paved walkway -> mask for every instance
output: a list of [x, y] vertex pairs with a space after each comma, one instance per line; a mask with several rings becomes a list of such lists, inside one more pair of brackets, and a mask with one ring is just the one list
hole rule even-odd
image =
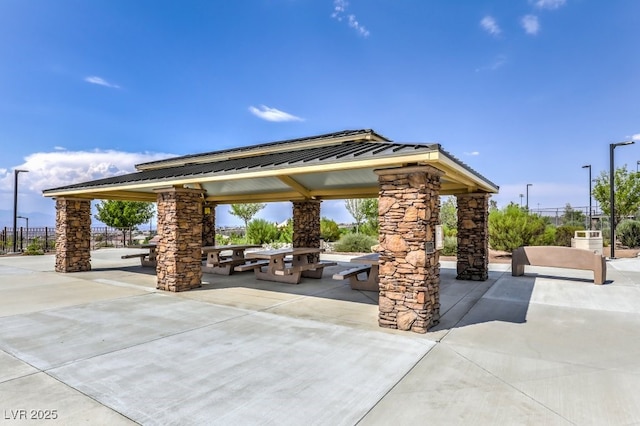
[[441, 324], [425, 335], [378, 328], [376, 293], [352, 291], [345, 282], [330, 279], [332, 272], [347, 267], [346, 262], [325, 272], [325, 280], [306, 279], [299, 285], [255, 281], [251, 272], [228, 276], [206, 275], [202, 289], [175, 294], [156, 291], [153, 270], [142, 268], [136, 259], [121, 261], [122, 248], [92, 252], [92, 272], [65, 274], [53, 273], [53, 256], [0, 258], [0, 424], [53, 424], [236, 425], [259, 424], [288, 425], [395, 425], [418, 424], [449, 425], [633, 425], [640, 421], [640, 259], [618, 259], [608, 262], [608, 284], [593, 286], [591, 272], [527, 266], [525, 277], [511, 277], [508, 265], [491, 265], [490, 280], [480, 283], [455, 280], [455, 263], [441, 262]]

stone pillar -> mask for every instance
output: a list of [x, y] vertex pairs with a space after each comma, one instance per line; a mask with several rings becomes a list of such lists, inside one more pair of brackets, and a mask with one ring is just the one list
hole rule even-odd
[[474, 193], [470, 194], [457, 195], [458, 218], [457, 279], [462, 280], [483, 281], [488, 279], [489, 240], [488, 225], [488, 203], [490, 195], [485, 193]]
[[216, 205], [210, 203], [204, 202], [202, 206], [203, 213], [202, 230], [202, 246], [211, 246], [215, 245], [215, 235], [216, 237], [215, 228], [215, 209]]
[[91, 270], [90, 257], [91, 229], [91, 200], [84, 199], [62, 198], [57, 198], [56, 203], [56, 249], [55, 272], [74, 272], [87, 271]]
[[442, 172], [432, 166], [416, 166], [403, 168], [380, 170], [375, 171], [379, 177], [379, 243], [378, 250], [380, 255], [379, 272], [379, 325], [383, 327], [425, 333], [430, 326], [439, 323], [439, 255], [435, 248], [435, 227], [439, 219], [439, 198]]
[[[293, 234], [292, 243], [293, 247], [307, 247], [320, 248], [320, 209], [321, 201], [315, 200], [307, 201], [293, 201]], [[317, 262], [319, 255], [310, 255], [309, 262]]]
[[181, 188], [157, 189], [158, 227], [159, 238], [157, 250], [157, 289], [176, 292], [189, 290], [201, 286], [202, 270], [201, 258], [203, 214], [200, 190]]

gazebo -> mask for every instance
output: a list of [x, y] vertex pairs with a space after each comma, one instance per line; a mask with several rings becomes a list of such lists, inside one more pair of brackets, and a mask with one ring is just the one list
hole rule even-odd
[[201, 246], [215, 244], [215, 206], [220, 204], [291, 201], [293, 212], [293, 247], [320, 247], [320, 208], [323, 200], [379, 197], [379, 325], [385, 327], [424, 332], [439, 319], [439, 255], [435, 245], [441, 195], [456, 196], [458, 208], [458, 232], [457, 279], [479, 281], [488, 279], [488, 199], [499, 187], [435, 144], [394, 142], [369, 129], [346, 131], [177, 157], [137, 165], [134, 173], [44, 190], [43, 195], [56, 199], [56, 272], [90, 271], [91, 199], [148, 201], [157, 203], [158, 225], [157, 288], [169, 291], [185, 291], [201, 286]]

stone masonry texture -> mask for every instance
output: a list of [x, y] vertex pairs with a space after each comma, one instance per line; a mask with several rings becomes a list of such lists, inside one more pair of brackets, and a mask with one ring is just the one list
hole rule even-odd
[[430, 326], [438, 323], [440, 314], [439, 289], [439, 256], [436, 250], [427, 250], [427, 243], [432, 243], [435, 247], [435, 227], [439, 219], [439, 198], [442, 172], [432, 166], [418, 166], [396, 169], [375, 171], [379, 177], [379, 235], [380, 243], [377, 249], [380, 255], [379, 272], [379, 325], [383, 327], [425, 333]]
[[201, 197], [201, 191], [192, 189], [172, 188], [165, 190], [158, 190], [157, 197], [158, 221], [158, 232], [159, 238], [157, 250], [157, 288], [162, 290], [178, 292], [200, 287], [202, 278], [201, 259], [203, 213]]
[[203, 203], [202, 210], [203, 208], [202, 233], [202, 246], [211, 246], [215, 245], [215, 238], [216, 234], [215, 229], [215, 222], [216, 218], [215, 213], [215, 209], [216, 205], [208, 203]]
[[[293, 239], [292, 243], [293, 247], [307, 247], [320, 248], [320, 211], [321, 201], [312, 200], [310, 201], [293, 201]], [[319, 260], [317, 255], [310, 255], [310, 262], [315, 262]]]
[[458, 218], [457, 279], [461, 280], [484, 281], [488, 279], [488, 263], [489, 259], [488, 234], [488, 206], [489, 194], [481, 193], [457, 195]]
[[61, 198], [56, 199], [56, 249], [55, 272], [74, 272], [87, 271], [91, 270], [90, 255], [91, 229], [91, 201], [83, 199]]

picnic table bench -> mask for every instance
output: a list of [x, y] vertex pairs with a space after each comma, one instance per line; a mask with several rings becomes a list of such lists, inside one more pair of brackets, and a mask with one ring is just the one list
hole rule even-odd
[[[349, 279], [350, 286], [354, 290], [379, 291], [378, 277], [379, 265], [379, 253], [373, 253], [352, 258], [349, 262], [361, 264], [361, 265], [333, 274], [333, 279], [340, 280]], [[366, 273], [366, 278], [361, 280], [360, 276]]]
[[[248, 262], [245, 256], [245, 250], [252, 248], [258, 248], [262, 246], [254, 244], [237, 244], [235, 245], [208, 246], [202, 247], [202, 252], [206, 257], [205, 264], [202, 268], [202, 271], [206, 273], [211, 273], [224, 275], [228, 275], [232, 274], [234, 270], [239, 271], [234, 267], [243, 265]], [[230, 252], [232, 253], [229, 255], [222, 255], [223, 252]], [[249, 263], [253, 263], [251, 260]]]
[[247, 270], [253, 269], [256, 279], [273, 281], [294, 284], [299, 284], [302, 277], [317, 278], [321, 278], [325, 267], [338, 265], [336, 262], [316, 260], [322, 250], [318, 248], [286, 248], [270, 250], [249, 252], [245, 255], [247, 259], [259, 260], [254, 264], [247, 264], [234, 267], [236, 271]]
[[136, 258], [140, 258], [141, 265], [147, 267], [156, 267], [157, 263], [156, 254], [157, 256], [157, 244], [144, 244], [137, 246], [128, 246], [131, 248], [144, 248], [148, 249], [148, 252], [137, 253], [133, 254], [122, 255], [121, 258], [124, 259]]

